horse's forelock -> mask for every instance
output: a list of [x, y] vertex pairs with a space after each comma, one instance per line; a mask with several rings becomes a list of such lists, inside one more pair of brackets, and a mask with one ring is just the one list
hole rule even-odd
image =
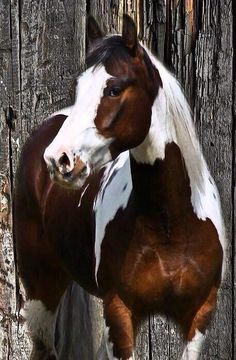
[[[114, 35], [112, 36], [108, 36], [97, 40], [89, 52], [86, 59], [86, 66], [89, 67], [102, 65], [106, 68], [110, 68], [110, 65], [117, 66], [122, 63], [129, 63], [133, 56], [131, 51], [125, 44], [123, 38], [119, 35]], [[144, 48], [143, 49], [140, 44], [140, 48], [142, 49], [142, 57], [149, 74], [152, 79], [153, 76], [153, 66], [152, 62]]]
[[128, 49], [127, 49], [121, 36], [117, 35], [114, 35], [97, 40], [89, 52], [86, 59], [86, 63], [87, 67], [96, 66], [102, 65], [106, 67], [112, 62], [128, 62], [131, 56]]

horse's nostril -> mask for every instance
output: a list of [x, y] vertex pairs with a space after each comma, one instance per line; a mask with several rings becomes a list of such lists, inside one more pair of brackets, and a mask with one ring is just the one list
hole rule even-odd
[[87, 171], [87, 167], [85, 164], [81, 169], [80, 173], [83, 174]]
[[57, 165], [58, 169], [63, 176], [72, 172], [73, 168], [74, 168], [73, 159], [70, 158], [69, 155], [66, 154], [66, 152], [63, 152], [59, 158], [57, 162]]
[[61, 157], [59, 158], [58, 163], [60, 166], [66, 166], [64, 167], [69, 166], [70, 166], [70, 160], [66, 153], [64, 152], [63, 152]]

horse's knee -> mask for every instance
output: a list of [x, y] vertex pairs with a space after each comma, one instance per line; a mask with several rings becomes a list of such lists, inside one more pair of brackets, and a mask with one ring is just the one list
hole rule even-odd
[[[118, 339], [112, 339], [109, 333], [109, 329], [108, 326], [105, 330], [105, 338], [106, 352], [109, 360], [116, 360], [120, 359], [125, 360], [135, 360], [133, 350], [133, 344], [126, 346], [121, 344]], [[125, 328], [123, 336], [125, 337]], [[123, 341], [125, 340], [124, 338]]]
[[56, 322], [57, 310], [53, 312], [47, 309], [43, 302], [39, 300], [30, 300], [26, 302], [23, 312], [23, 316], [25, 317], [29, 331], [31, 337], [33, 342], [33, 349], [31, 355], [31, 360], [52, 360], [57, 358], [55, 349], [54, 344], [54, 339]]
[[196, 313], [193, 319], [191, 328], [190, 329], [188, 336], [188, 340], [190, 340], [195, 336], [196, 332], [198, 329], [201, 333], [205, 333], [205, 331], [209, 325], [210, 322], [214, 311], [216, 306], [218, 289], [217, 287], [213, 286], [210, 291], [208, 295], [208, 296], [204, 302], [199, 308]]
[[133, 351], [134, 349], [134, 325], [132, 320], [132, 316], [131, 312], [122, 301], [117, 294], [116, 294], [105, 297], [107, 298], [104, 301], [104, 313], [106, 321], [105, 340], [106, 346], [106, 350], [109, 360], [113, 360], [117, 359], [128, 360], [134, 359]]
[[211, 317], [216, 305], [218, 288], [213, 286], [210, 291], [204, 303], [200, 306], [192, 320], [191, 324], [188, 330], [185, 335], [187, 342], [182, 356], [182, 360], [197, 360], [200, 356], [201, 351], [205, 338], [205, 331], [211, 319]]

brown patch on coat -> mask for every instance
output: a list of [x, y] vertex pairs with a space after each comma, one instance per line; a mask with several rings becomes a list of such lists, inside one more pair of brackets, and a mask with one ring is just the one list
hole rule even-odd
[[[186, 334], [195, 315], [199, 308], [206, 309], [208, 305], [203, 305], [206, 301], [210, 302], [211, 310], [215, 305], [215, 299], [207, 299], [211, 286], [218, 288], [220, 282], [223, 253], [216, 229], [210, 220], [203, 221], [198, 219], [192, 208], [191, 199], [191, 191], [187, 174], [179, 148], [173, 143], [166, 146], [165, 159], [156, 161], [153, 166], [136, 163], [133, 159], [131, 165], [134, 190], [133, 194], [135, 209], [129, 211], [129, 222], [133, 230], [128, 232], [125, 227], [125, 216], [128, 210], [118, 212], [116, 217], [107, 227], [106, 235], [102, 245], [102, 252], [100, 268], [98, 278], [100, 286], [105, 287], [106, 291], [112, 287], [117, 288], [117, 293], [127, 306], [138, 318], [146, 315], [150, 312], [159, 312], [170, 316], [180, 324]], [[200, 329], [204, 328], [202, 323]]]

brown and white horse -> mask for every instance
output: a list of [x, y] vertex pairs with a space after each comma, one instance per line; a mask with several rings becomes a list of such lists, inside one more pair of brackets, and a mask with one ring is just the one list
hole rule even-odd
[[87, 60], [87, 68], [78, 79], [76, 100], [72, 107], [58, 112], [46, 121], [31, 137], [24, 147], [19, 168], [15, 200], [15, 230], [20, 274], [27, 293], [26, 316], [34, 344], [34, 359], [57, 358], [54, 342], [55, 320], [60, 299], [71, 280], [76, 280], [85, 290], [103, 299], [104, 307], [106, 348], [108, 359], [134, 359], [135, 336], [138, 324], [151, 312], [168, 315], [180, 325], [186, 340], [186, 345], [181, 359], [198, 359], [211, 314], [215, 307], [222, 274], [223, 252], [225, 241], [218, 193], [200, 149], [196, 136], [189, 107], [177, 81], [152, 54], [138, 43], [135, 23], [125, 14], [123, 21], [122, 35], [104, 37], [95, 21], [91, 19], [89, 24], [90, 38], [94, 40]]

